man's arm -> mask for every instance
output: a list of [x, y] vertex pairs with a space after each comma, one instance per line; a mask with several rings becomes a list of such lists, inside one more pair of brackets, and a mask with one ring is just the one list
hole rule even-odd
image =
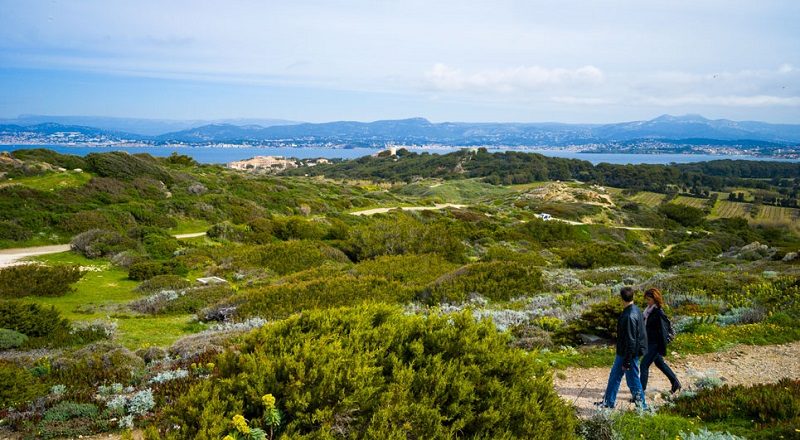
[[635, 347], [637, 342], [637, 338], [638, 330], [635, 319], [631, 315], [626, 319], [625, 326], [625, 333], [623, 341], [625, 345], [624, 347], [623, 368], [626, 369], [630, 369], [632, 360], [634, 356]]

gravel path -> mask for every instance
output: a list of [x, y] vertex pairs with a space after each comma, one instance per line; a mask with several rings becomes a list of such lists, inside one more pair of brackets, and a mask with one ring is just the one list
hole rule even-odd
[[395, 209], [400, 209], [406, 211], [414, 211], [437, 210], [448, 208], [458, 208], [458, 209], [466, 207], [468, 205], [463, 205], [447, 203], [445, 204], [436, 204], [433, 206], [425, 206], [403, 207], [393, 207], [377, 208], [359, 211], [350, 212], [351, 215], [361, 216], [366, 215], [366, 216], [388, 212]]
[[[39, 246], [26, 248], [20, 248], [0, 249], [0, 268], [13, 265], [19, 260], [33, 256], [65, 252], [70, 250], [70, 244], [62, 244], [58, 245]], [[199, 232], [195, 233], [190, 233], [173, 235], [176, 239], [181, 239], [198, 237], [206, 235], [206, 232]]]
[[[688, 389], [699, 375], [707, 374], [715, 375], [731, 385], [749, 385], [761, 383], [772, 383], [784, 378], [800, 379], [800, 341], [788, 344], [763, 346], [738, 345], [726, 351], [699, 355], [671, 356], [667, 362], [682, 382], [684, 389]], [[576, 405], [580, 416], [590, 416], [593, 412], [593, 402], [602, 400], [611, 366], [604, 368], [568, 368], [562, 372], [564, 379], [555, 378], [555, 388], [562, 398]], [[653, 365], [650, 370], [650, 381], [647, 392], [648, 404], [654, 403], [658, 405], [663, 402], [660, 392], [668, 392], [671, 386], [665, 376]], [[623, 378], [617, 401], [617, 409], [633, 409], [633, 404], [629, 403], [630, 394]]]

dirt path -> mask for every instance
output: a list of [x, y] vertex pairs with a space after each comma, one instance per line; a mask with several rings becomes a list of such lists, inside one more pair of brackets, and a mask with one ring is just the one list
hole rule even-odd
[[433, 206], [425, 206], [403, 207], [393, 207], [377, 208], [352, 212], [349, 214], [359, 216], [366, 215], [366, 216], [388, 212], [395, 209], [400, 209], [406, 211], [414, 211], [437, 210], [448, 208], [463, 208], [468, 205], [464, 205], [447, 203], [445, 204], [436, 204]]
[[[0, 249], [0, 268], [12, 265], [18, 261], [25, 258], [34, 256], [57, 253], [65, 252], [70, 250], [70, 244], [62, 244], [58, 245], [38, 246], [35, 247], [21, 248]], [[176, 239], [181, 239], [198, 237], [206, 235], [206, 232], [200, 232], [196, 233], [190, 233], [173, 235]]]
[[[724, 380], [726, 384], [736, 385], [743, 384], [772, 383], [784, 378], [800, 379], [800, 341], [783, 345], [760, 346], [738, 345], [724, 352], [711, 353], [678, 357], [672, 356], [666, 361], [682, 381], [684, 389], [690, 388], [698, 375], [711, 373]], [[602, 400], [611, 366], [604, 368], [569, 368], [563, 371], [564, 379], [555, 378], [555, 388], [563, 399], [576, 405], [581, 416], [590, 416], [593, 411], [593, 402]], [[658, 405], [663, 402], [659, 393], [670, 390], [670, 384], [663, 374], [653, 365], [650, 370], [650, 379], [647, 392], [648, 405], [654, 403]], [[629, 403], [630, 394], [623, 378], [617, 401], [617, 409], [633, 409], [633, 404]]]

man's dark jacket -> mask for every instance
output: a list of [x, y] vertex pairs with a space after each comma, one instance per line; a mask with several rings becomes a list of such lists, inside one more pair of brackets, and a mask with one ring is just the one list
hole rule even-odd
[[616, 354], [623, 358], [623, 366], [629, 367], [632, 359], [643, 356], [647, 349], [647, 335], [645, 327], [644, 318], [641, 311], [635, 304], [631, 304], [624, 309], [618, 320], [617, 333]]

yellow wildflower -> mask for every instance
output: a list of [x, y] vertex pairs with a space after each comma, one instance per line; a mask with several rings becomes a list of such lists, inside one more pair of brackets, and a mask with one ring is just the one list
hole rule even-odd
[[234, 440], [234, 439], [231, 435], [227, 435], [222, 439], [225, 440]]
[[263, 403], [267, 409], [271, 409], [275, 407], [276, 400], [274, 396], [271, 394], [265, 394], [262, 398]]
[[235, 429], [243, 434], [250, 434], [250, 429], [245, 418], [241, 415], [235, 415], [233, 418], [233, 422]]

